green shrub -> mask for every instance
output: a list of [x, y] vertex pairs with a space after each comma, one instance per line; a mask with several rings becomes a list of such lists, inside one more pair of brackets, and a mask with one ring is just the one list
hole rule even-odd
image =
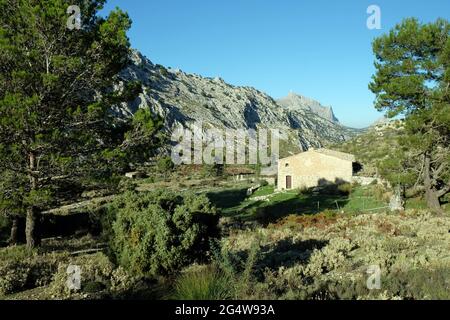
[[127, 178], [122, 178], [119, 183], [118, 186], [119, 191], [124, 192], [131, 191], [135, 191], [137, 184], [134, 180], [131, 179], [126, 177]]
[[[150, 283], [144, 278], [130, 273], [120, 266], [116, 268], [106, 255], [102, 252], [94, 254], [86, 255], [75, 257], [71, 257], [64, 262], [60, 263], [50, 286], [46, 289], [45, 294], [53, 299], [117, 299], [140, 298], [147, 297], [149, 292], [153, 294], [149, 298], [157, 297], [153, 293], [154, 283]], [[69, 289], [67, 285], [68, 276], [67, 272], [69, 265], [80, 266], [81, 286], [80, 290]]]
[[157, 69], [158, 68], [161, 75], [165, 77], [169, 77], [170, 75], [170, 74], [167, 69], [166, 67], [165, 69], [165, 67], [161, 65], [157, 65]]
[[297, 188], [297, 194], [301, 196], [302, 195], [311, 195], [312, 193], [312, 188], [308, 188], [304, 186]]
[[36, 251], [30, 251], [24, 246], [17, 246], [2, 249], [0, 252], [0, 294], [9, 294], [47, 285], [51, 283], [54, 274], [57, 270], [59, 262], [67, 258], [66, 254], [59, 253], [55, 253], [39, 255]]
[[116, 296], [121, 296], [130, 294], [134, 289], [141, 279], [141, 277], [133, 275], [129, 272], [124, 269], [124, 268], [120, 266], [112, 272], [111, 279], [111, 284], [110, 291]]
[[0, 269], [0, 295], [4, 295], [13, 293], [18, 292], [24, 289], [27, 283], [28, 276], [30, 269], [28, 265], [24, 263], [18, 262], [11, 262], [3, 265]]
[[10, 246], [12, 247], [7, 247], [0, 249], [0, 265], [4, 263], [18, 261], [22, 261], [27, 258], [31, 257], [37, 253], [35, 250], [31, 250], [29, 249], [25, 246]]
[[328, 184], [323, 186], [322, 188], [323, 188], [321, 192], [324, 194], [331, 195], [339, 195], [348, 196], [352, 192], [353, 186], [352, 184], [348, 183], [343, 183], [339, 184]]
[[218, 164], [217, 163], [210, 165], [204, 164], [202, 165], [201, 174], [203, 177], [207, 178], [212, 177], [216, 178], [220, 177], [224, 177], [226, 175], [225, 172], [225, 165], [223, 164]]
[[151, 176], [147, 178], [146, 178], [145, 182], [148, 183], [155, 183], [157, 180], [155, 176]]
[[48, 285], [52, 282], [54, 275], [57, 270], [59, 263], [67, 259], [67, 255], [64, 253], [51, 253], [48, 254], [37, 256], [32, 260], [27, 261], [29, 262], [30, 271], [28, 275], [28, 284], [29, 288], [40, 287]]
[[239, 252], [231, 251], [228, 247], [224, 246], [215, 245], [212, 250], [213, 256], [213, 264], [227, 280], [227, 290], [231, 295], [231, 299], [246, 299], [252, 296], [254, 290], [254, 286], [256, 282], [255, 273], [257, 264], [261, 254], [261, 250], [260, 241], [257, 236], [251, 243], [249, 249], [245, 252]]
[[193, 270], [188, 270], [181, 274], [175, 283], [172, 298], [176, 300], [224, 300], [232, 298], [232, 291], [230, 287], [230, 279], [222, 272], [213, 266], [204, 266], [202, 267], [198, 267]]
[[397, 272], [389, 274], [382, 282], [384, 289], [393, 294], [400, 296], [406, 299], [423, 300], [446, 300], [450, 299], [450, 268], [440, 268], [435, 270], [431, 270], [417, 269], [406, 272]]
[[162, 190], [147, 193], [127, 193], [113, 202], [109, 209], [116, 216], [113, 226], [112, 250], [118, 263], [134, 273], [142, 275], [152, 275], [172, 273], [177, 271], [182, 267], [204, 256], [208, 246], [209, 238], [216, 236], [218, 218], [216, 214], [216, 210], [205, 195], [197, 195], [190, 193], [178, 195], [170, 191]]
[[163, 173], [167, 173], [173, 170], [175, 165], [174, 164], [171, 158], [172, 157], [162, 157], [164, 158], [160, 158], [157, 162], [157, 168], [159, 172]]
[[321, 213], [324, 218], [329, 219], [335, 218], [337, 215], [336, 211], [335, 210], [327, 209], [326, 209], [321, 212]]
[[352, 191], [353, 187], [353, 185], [349, 183], [343, 183], [345, 184], [341, 184], [337, 187], [340, 194], [345, 195], [350, 195]]
[[69, 265], [79, 266], [81, 273], [81, 293], [85, 293], [90, 294], [102, 292], [105, 294], [109, 294], [106, 289], [110, 287], [110, 280], [113, 274], [114, 266], [105, 254], [101, 253], [96, 253], [96, 254], [74, 257], [71, 258], [59, 264], [57, 269], [54, 275], [53, 280], [49, 289], [49, 294], [59, 299], [66, 298], [77, 297], [79, 293], [74, 291], [71, 291], [67, 285], [68, 276], [67, 272]]
[[372, 187], [369, 192], [378, 200], [381, 201], [385, 201], [386, 199], [386, 194], [387, 190], [381, 185], [380, 186], [379, 184]]
[[96, 281], [87, 281], [83, 286], [83, 292], [90, 293], [97, 293], [102, 291], [106, 289], [106, 285], [104, 283]]

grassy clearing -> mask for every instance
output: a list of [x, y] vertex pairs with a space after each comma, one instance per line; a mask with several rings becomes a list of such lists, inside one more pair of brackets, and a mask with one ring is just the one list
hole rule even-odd
[[327, 210], [339, 212], [356, 213], [374, 209], [378, 210], [387, 206], [386, 202], [380, 200], [374, 195], [373, 186], [361, 187], [359, 186], [353, 187], [350, 193], [346, 195], [341, 192], [329, 189], [325, 189], [319, 192], [293, 190], [286, 192], [275, 192], [274, 186], [265, 186], [256, 191], [252, 196], [246, 196], [246, 188], [223, 190], [209, 194], [210, 199], [221, 209], [224, 216], [231, 217], [247, 221], [257, 221], [266, 224], [277, 220], [291, 214], [302, 215], [313, 215]]
[[374, 193], [374, 186], [368, 186], [364, 187], [358, 186], [352, 190], [351, 195], [347, 198], [344, 206], [339, 207], [346, 212], [350, 212], [352, 213], [357, 212], [361, 212], [373, 210], [386, 210], [387, 202], [379, 199]]

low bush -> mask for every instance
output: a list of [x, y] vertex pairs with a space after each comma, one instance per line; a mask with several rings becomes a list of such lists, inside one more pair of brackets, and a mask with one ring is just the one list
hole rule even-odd
[[[59, 299], [68, 298], [74, 298], [79, 297], [80, 294], [95, 294], [97, 298], [101, 295], [106, 295], [110, 293], [106, 289], [110, 287], [110, 280], [113, 274], [114, 266], [105, 254], [101, 253], [94, 254], [76, 257], [73, 257], [59, 264], [55, 273], [53, 280], [49, 289], [49, 295], [50, 295]], [[68, 277], [68, 267], [71, 265], [80, 267], [81, 275], [80, 273], [81, 290], [79, 291], [72, 289], [67, 285]]]
[[113, 255], [116, 261], [126, 269], [137, 274], [151, 276], [176, 272], [188, 264], [205, 258], [205, 253], [209, 247], [209, 239], [217, 235], [217, 228], [218, 218], [215, 207], [213, 207], [206, 196], [187, 193], [179, 195], [167, 190], [158, 190], [150, 193], [127, 193], [115, 200], [108, 209], [113, 215], [115, 220], [112, 224], [112, 233], [111, 246]]
[[450, 297], [450, 268], [441, 268], [434, 270], [430, 270], [416, 269], [405, 272], [394, 272], [388, 275], [383, 281], [383, 289], [388, 291], [390, 294], [399, 296], [404, 299], [423, 300], [448, 300]]
[[349, 183], [344, 183], [340, 184], [329, 184], [322, 186], [322, 188], [321, 193], [329, 195], [339, 195], [346, 196], [350, 195], [353, 189], [353, 185]]
[[10, 262], [12, 263], [7, 263], [0, 267], [0, 295], [4, 295], [13, 293], [18, 292], [22, 290], [26, 287], [28, 276], [30, 269], [28, 265], [24, 263], [16, 262]]
[[370, 191], [371, 195], [373, 195], [377, 200], [382, 201], [386, 201], [386, 195], [387, 191], [385, 187], [381, 185], [378, 184], [378, 185], [373, 186]]
[[157, 162], [157, 168], [159, 172], [166, 174], [173, 170], [175, 166], [171, 158], [172, 157], [161, 157]]
[[338, 220], [338, 215], [335, 210], [326, 209], [320, 213], [312, 215], [290, 215], [279, 220], [275, 223], [269, 225], [269, 228], [273, 228], [275, 229], [281, 227], [299, 231], [305, 228], [315, 227], [318, 228], [324, 228], [330, 225], [335, 224]]
[[182, 273], [176, 281], [174, 287], [174, 292], [171, 298], [177, 300], [225, 300], [233, 297], [232, 289], [230, 286], [230, 279], [222, 272], [214, 266], [194, 266]]
[[137, 285], [142, 279], [141, 277], [133, 275], [129, 272], [124, 269], [124, 268], [120, 266], [112, 272], [111, 279], [111, 284], [110, 291], [116, 296], [123, 296], [130, 295], [134, 290]]
[[300, 187], [296, 189], [298, 190], [297, 191], [298, 195], [308, 195], [312, 194], [312, 189], [310, 188], [304, 187]]
[[248, 249], [244, 252], [238, 252], [232, 251], [226, 246], [217, 244], [213, 246], [212, 255], [213, 253], [213, 264], [220, 272], [227, 281], [227, 291], [231, 296], [232, 299], [247, 299], [253, 295], [254, 287], [256, 283], [256, 277], [255, 273], [257, 264], [260, 258], [261, 250], [260, 242], [257, 235], [256, 238], [252, 239]]
[[180, 300], [215, 300], [238, 299], [249, 299], [254, 295], [255, 287], [257, 283], [255, 275], [260, 252], [260, 246], [259, 241], [253, 241], [248, 250], [244, 252], [233, 252], [218, 242], [214, 242], [212, 246], [212, 260], [210, 265], [192, 265], [183, 271], [174, 283], [172, 294], [169, 298]]
[[28, 249], [26, 246], [10, 246], [12, 247], [7, 247], [0, 249], [0, 264], [17, 261], [21, 261], [30, 257], [31, 257], [37, 253], [37, 251]]
[[122, 178], [119, 183], [118, 186], [119, 191], [124, 192], [131, 191], [135, 191], [136, 187], [137, 187], [137, 183], [131, 179], [127, 177], [123, 178]]
[[17, 246], [3, 249], [0, 252], [0, 294], [9, 294], [19, 292], [28, 289], [49, 285], [51, 282], [60, 262], [66, 259], [67, 255], [63, 253], [52, 253], [39, 255], [36, 250], [30, 251], [24, 246]]
[[343, 184], [339, 184], [337, 188], [340, 193], [340, 194], [345, 195], [349, 195], [351, 194], [353, 189], [353, 185], [349, 183], [345, 183]]

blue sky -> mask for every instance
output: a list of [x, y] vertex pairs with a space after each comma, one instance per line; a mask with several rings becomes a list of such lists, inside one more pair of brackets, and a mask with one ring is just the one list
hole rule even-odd
[[[343, 124], [354, 127], [366, 127], [381, 116], [373, 107], [374, 96], [367, 88], [374, 70], [371, 43], [373, 38], [385, 33], [405, 17], [416, 17], [425, 22], [433, 21], [439, 17], [450, 19], [450, 0], [409, 1], [405, 0], [344, 0], [338, 1], [322, 0], [110, 0], [105, 8], [105, 13], [117, 6], [128, 12], [134, 23], [129, 35], [133, 47], [139, 50], [153, 62], [188, 72], [210, 77], [220, 76], [229, 83], [254, 87], [276, 98], [284, 97], [291, 91], [316, 99], [326, 105], [331, 105]], [[369, 30], [366, 25], [368, 5], [377, 4], [381, 9], [381, 30]]]

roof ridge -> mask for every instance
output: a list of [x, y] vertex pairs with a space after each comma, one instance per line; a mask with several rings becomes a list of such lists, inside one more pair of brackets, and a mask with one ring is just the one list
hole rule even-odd
[[332, 156], [346, 160], [354, 162], [355, 160], [355, 156], [352, 154], [344, 152], [334, 150], [325, 148], [322, 148], [314, 150], [320, 153], [327, 155]]
[[316, 149], [312, 148], [311, 148], [307, 150], [287, 157], [281, 159], [288, 159], [294, 157], [295, 157], [306, 152], [317, 152], [321, 154], [337, 158], [344, 160], [355, 162], [356, 160], [355, 155], [348, 153], [343, 152], [325, 148]]

